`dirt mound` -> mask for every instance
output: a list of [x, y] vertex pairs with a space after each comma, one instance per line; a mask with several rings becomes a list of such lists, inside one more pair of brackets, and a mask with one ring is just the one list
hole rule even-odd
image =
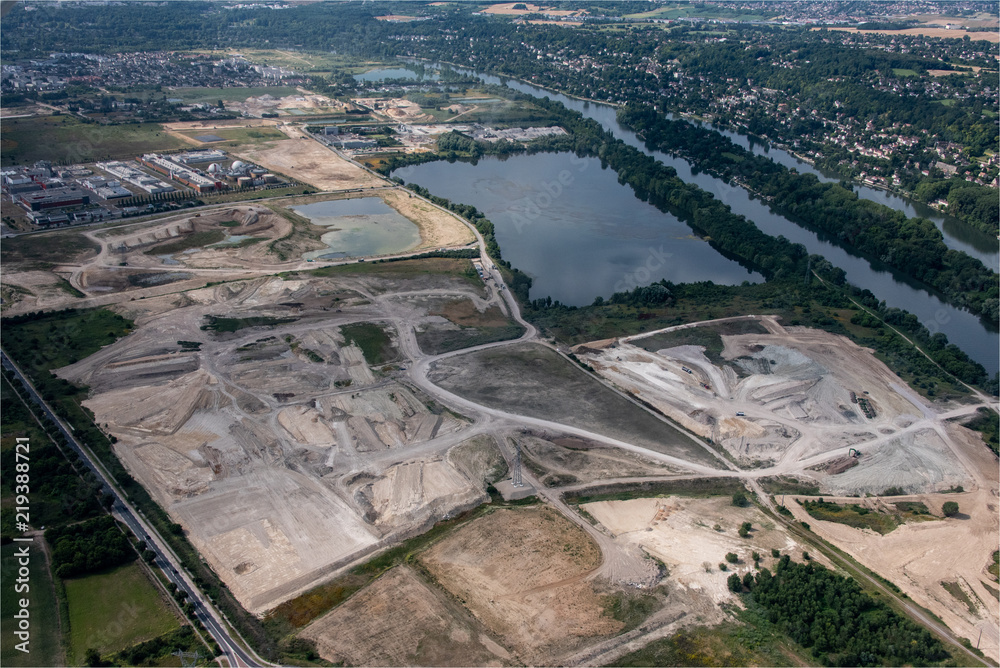
[[388, 526], [408, 524], [419, 524], [441, 515], [444, 510], [477, 505], [488, 498], [480, 485], [471, 483], [467, 478], [445, 461], [434, 461], [426, 462], [417, 460], [403, 463], [388, 468], [380, 478], [365, 488], [376, 516], [375, 525]]
[[84, 405], [115, 428], [131, 427], [149, 434], [172, 434], [184, 424], [192, 414], [209, 396], [205, 391], [207, 387], [215, 382], [214, 378], [204, 370], [197, 370], [170, 382], [165, 386], [156, 385], [106, 392], [85, 401]]

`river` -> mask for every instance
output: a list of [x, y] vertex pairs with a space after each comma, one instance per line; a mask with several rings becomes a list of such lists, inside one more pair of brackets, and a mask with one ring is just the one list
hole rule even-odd
[[[656, 261], [634, 257], [622, 257], [616, 266], [627, 267], [616, 274], [595, 266], [596, 258], [608, 256], [607, 263], [614, 263], [614, 247], [608, 243], [577, 257], [578, 247], [567, 245], [565, 236], [548, 237], [549, 213], [559, 202], [540, 208], [530, 227], [519, 219], [525, 217], [515, 206], [504, 205], [492, 180], [505, 180], [521, 200], [546, 202], [544, 186], [565, 170], [573, 174], [573, 167], [552, 165], [544, 153], [505, 161], [484, 158], [478, 164], [437, 162], [412, 167], [398, 176], [428, 188], [432, 193], [480, 208], [493, 222], [505, 259], [533, 276], [532, 298], [548, 295], [567, 304], [584, 305], [598, 295], [607, 296], [621, 285], [649, 273], [652, 281], [661, 278], [650, 269], [642, 273], [643, 263]], [[623, 141], [674, 168], [683, 181], [697, 185], [755, 223], [764, 232], [803, 244], [810, 253], [820, 255], [847, 272], [849, 283], [868, 289], [887, 304], [912, 312], [932, 333], [941, 332], [992, 374], [1000, 370], [1000, 334], [987, 328], [977, 316], [948, 304], [898, 272], [861, 257], [831, 242], [825, 235], [804, 228], [771, 211], [767, 205], [751, 197], [745, 190], [693, 169], [687, 161], [661, 152], [648, 150], [636, 134], [618, 125], [614, 106], [583, 101], [520, 82], [453, 67], [460, 73], [474, 75], [488, 83], [506, 86], [531, 95], [553, 99], [597, 122]], [[603, 195], [582, 188], [607, 187], [582, 178], [564, 187], [559, 200], [573, 201], [586, 197], [621, 204], [620, 191], [606, 190]], [[614, 222], [614, 233], [603, 238], [628, 238], [647, 225], [646, 219]], [[571, 218], [583, 228], [592, 229], [605, 223], [582, 208]], [[584, 296], [585, 290], [545, 290], [575, 284], [605, 286]], [[783, 155], [795, 161], [794, 156], [772, 148], [766, 153], [770, 158]], [[709, 267], [725, 275], [719, 254]], [[695, 274], [680, 277], [683, 282], [702, 280]], [[568, 219], [552, 220], [552, 226], [565, 225]], [[689, 246], [672, 251], [678, 258]], [[581, 159], [566, 154], [565, 161]], [[606, 277], [598, 282], [595, 274]]]
[[[947, 247], [964, 252], [984, 263], [987, 267], [996, 268], [1000, 263], [1000, 249], [995, 238], [953, 217], [936, 210], [923, 203], [877, 188], [855, 183], [851, 187], [860, 197], [884, 205], [904, 213], [909, 217], [921, 217], [933, 221], [941, 232]], [[739, 146], [800, 172], [813, 174], [824, 182], [836, 182], [844, 179], [839, 174], [820, 169], [785, 150], [755, 141], [738, 133], [709, 126], [704, 123], [689, 119], [682, 119], [702, 127], [708, 127], [722, 134]]]

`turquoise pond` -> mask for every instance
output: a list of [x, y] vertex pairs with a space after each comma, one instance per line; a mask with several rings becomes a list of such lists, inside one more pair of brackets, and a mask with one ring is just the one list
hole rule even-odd
[[399, 253], [419, 245], [420, 237], [417, 226], [376, 196], [356, 199], [328, 201], [290, 207], [296, 213], [310, 220], [313, 224], [329, 228], [320, 239], [328, 248], [307, 252], [302, 257], [307, 260], [358, 257]]

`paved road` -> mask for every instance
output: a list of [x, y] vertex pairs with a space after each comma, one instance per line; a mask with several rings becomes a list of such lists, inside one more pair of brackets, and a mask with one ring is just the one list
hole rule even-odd
[[122, 522], [156, 554], [154, 564], [162, 569], [168, 579], [184, 592], [195, 607], [196, 615], [219, 646], [231, 666], [245, 667], [270, 665], [248, 652], [235, 642], [221, 620], [223, 616], [206, 599], [180, 566], [180, 560], [161, 537], [150, 527], [142, 517], [124, 498], [117, 488], [112, 484], [103, 469], [81, 445], [72, 432], [41, 397], [28, 379], [4, 352], [0, 351], [0, 363], [20, 379], [27, 392], [28, 396], [55, 425], [65, 438], [70, 448], [76, 452], [84, 463], [102, 483], [102, 491], [115, 499], [111, 509], [114, 516]]

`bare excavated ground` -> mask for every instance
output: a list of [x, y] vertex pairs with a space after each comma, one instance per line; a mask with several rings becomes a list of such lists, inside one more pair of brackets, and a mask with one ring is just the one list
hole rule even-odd
[[500, 509], [463, 527], [421, 555], [419, 559], [439, 584], [460, 600], [500, 643], [510, 650], [515, 664], [552, 664], [560, 656], [599, 638], [613, 635], [622, 628], [622, 623], [604, 613], [604, 605], [594, 584], [586, 579], [601, 563], [600, 549], [583, 531], [545, 505], [515, 509]]
[[[877, 493], [893, 485], [912, 492], [946, 489], [955, 484], [969, 484], [970, 478], [957, 444], [941, 426], [937, 414], [956, 407], [930, 407], [869, 352], [840, 336], [805, 328], [784, 328], [766, 316], [756, 330], [739, 323], [748, 333], [732, 335], [711, 336], [709, 326], [677, 330], [689, 344], [653, 350], [670, 335], [637, 338], [632, 342], [600, 342], [580, 348], [581, 355], [604, 377], [625, 390], [634, 393], [692, 431], [720, 445], [744, 468], [775, 467], [776, 472], [807, 469], [802, 473], [822, 482], [830, 490], [844, 494]], [[863, 452], [859, 459], [848, 457], [851, 446]]]
[[[344, 273], [336, 277], [258, 278], [120, 304], [114, 308], [136, 321], [136, 332], [61, 372], [64, 377], [90, 385], [91, 395], [86, 404], [117, 439], [115, 451], [128, 469], [185, 529], [188, 536], [245, 607], [261, 613], [335, 572], [338, 568], [397, 537], [419, 531], [441, 518], [486, 501], [485, 481], [504, 467], [494, 442], [468, 442], [468, 422], [442, 410], [393, 366], [371, 366], [359, 344], [348, 344], [340, 328], [351, 323], [374, 323], [389, 334], [392, 346], [403, 346], [393, 320], [406, 316], [389, 297], [373, 295], [368, 283], [381, 284], [382, 278]], [[470, 299], [477, 291], [462, 276], [412, 274], [392, 279], [416, 292], [437, 285]]]
[[448, 358], [435, 363], [428, 377], [432, 382], [473, 401], [501, 410], [573, 426], [632, 443], [653, 451], [672, 455], [710, 466], [722, 465], [708, 451], [664, 421], [620, 397], [546, 347], [535, 344], [518, 344], [500, 349], [489, 349]]
[[665, 475], [678, 472], [672, 468], [645, 458], [639, 455], [585, 439], [556, 434], [551, 435], [529, 432], [517, 438], [525, 457], [525, 465], [535, 473], [544, 485], [554, 487], [618, 478]]
[[344, 159], [304, 134], [298, 129], [285, 126], [281, 128], [291, 138], [262, 144], [250, 144], [233, 148], [231, 152], [243, 159], [307, 184], [324, 191], [386, 186], [387, 182]]
[[429, 586], [408, 566], [400, 566], [391, 570], [334, 610], [307, 627], [300, 635], [316, 642], [319, 654], [328, 661], [348, 665], [383, 666], [505, 666], [511, 658], [508, 652], [485, 634], [481, 624], [458, 603], [436, 588]]
[[[698, 498], [679, 496], [591, 502], [580, 506], [613, 534], [616, 541], [639, 546], [665, 563], [669, 574], [667, 580], [671, 586], [681, 588], [693, 596], [707, 600], [716, 605], [736, 603], [738, 599], [727, 589], [727, 577], [735, 572], [741, 575], [754, 571], [753, 551], [761, 556], [760, 565], [772, 568], [777, 559], [771, 556], [773, 548], [801, 562], [803, 546], [754, 506], [743, 508], [733, 506], [729, 497]], [[742, 522], [752, 522], [753, 528], [748, 538], [740, 538], [738, 530]], [[725, 556], [731, 552], [737, 554], [739, 559], [735, 564], [726, 563]], [[822, 555], [814, 555], [818, 562], [830, 566]], [[726, 565], [727, 571], [720, 570], [719, 563]]]
[[523, 333], [524, 329], [496, 305], [483, 300], [472, 298], [453, 298], [423, 295], [413, 295], [405, 298], [406, 302], [426, 312], [426, 316], [417, 323], [415, 333], [420, 349], [429, 354], [439, 354], [486, 343], [517, 338]]

